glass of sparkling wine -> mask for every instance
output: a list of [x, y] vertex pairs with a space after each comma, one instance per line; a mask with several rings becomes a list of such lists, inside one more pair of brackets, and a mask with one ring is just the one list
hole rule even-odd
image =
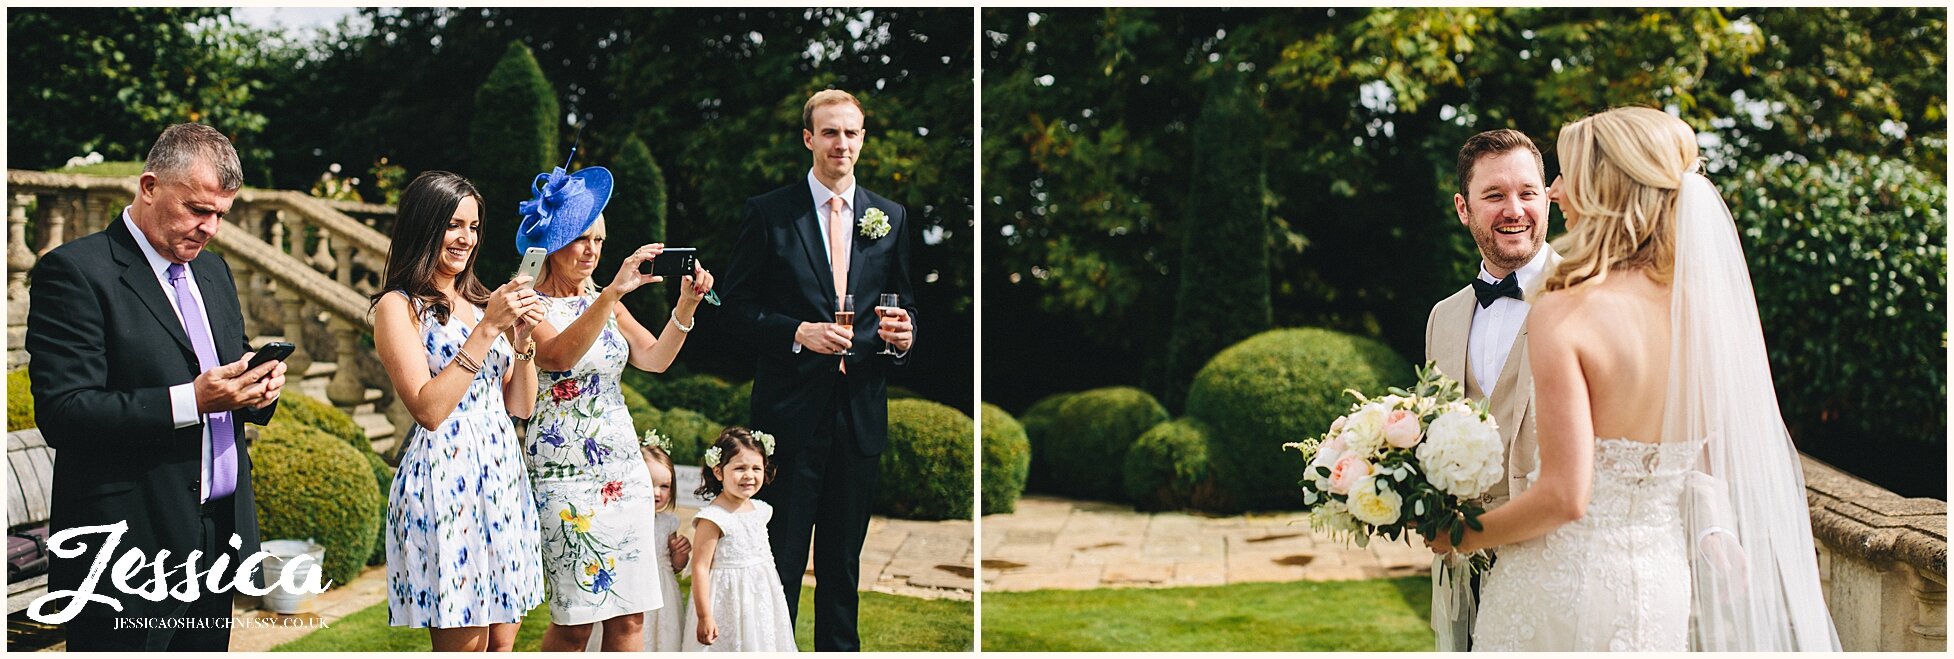
[[[855, 311], [853, 296], [849, 294], [839, 295], [837, 309], [834, 322], [853, 337], [853, 323]], [[838, 354], [845, 355], [850, 355], [854, 354], [851, 349], [845, 349]]]
[[[883, 318], [887, 317], [882, 310], [884, 308], [891, 308], [898, 307], [900, 302], [899, 295], [894, 293], [884, 293], [879, 295], [879, 300], [877, 311], [878, 316]], [[884, 342], [884, 349], [876, 354], [885, 355], [898, 355], [891, 344]]]

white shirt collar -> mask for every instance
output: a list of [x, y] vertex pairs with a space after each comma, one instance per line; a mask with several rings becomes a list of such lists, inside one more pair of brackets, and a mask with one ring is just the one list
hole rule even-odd
[[[129, 214], [129, 210], [126, 206], [121, 217], [123, 223], [134, 237], [135, 241], [157, 278], [165, 283], [167, 288], [167, 269], [172, 263], [159, 254], [149, 240], [135, 224]], [[185, 263], [186, 270], [190, 267]]]
[[[1544, 271], [1549, 249], [1543, 245], [1534, 258], [1513, 273], [1512, 276], [1517, 276], [1516, 284], [1524, 291], [1530, 290], [1529, 285], [1538, 281]], [[1479, 279], [1488, 283], [1498, 283], [1500, 279], [1492, 276], [1486, 268], [1483, 259], [1479, 271]]]
[[[837, 193], [829, 189], [815, 177], [814, 171], [811, 167], [807, 175], [807, 180], [817, 209], [826, 209], [830, 198], [841, 197], [844, 205], [852, 211], [852, 204], [855, 190], [852, 178], [849, 187]], [[817, 216], [825, 219], [826, 215], [824, 213]]]

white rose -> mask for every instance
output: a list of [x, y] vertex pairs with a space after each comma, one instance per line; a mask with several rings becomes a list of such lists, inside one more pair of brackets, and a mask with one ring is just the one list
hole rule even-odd
[[1364, 405], [1357, 411], [1352, 413], [1344, 425], [1343, 432], [1340, 436], [1349, 450], [1364, 456], [1369, 456], [1381, 447], [1384, 441], [1383, 431], [1389, 410], [1384, 406], [1374, 403]]
[[1423, 467], [1427, 478], [1434, 487], [1448, 494], [1463, 498], [1477, 497], [1504, 479], [1504, 460], [1502, 443], [1496, 427], [1481, 421], [1473, 412], [1448, 409], [1429, 425], [1425, 441], [1417, 447], [1415, 453]]
[[1360, 521], [1375, 526], [1383, 526], [1393, 524], [1399, 521], [1402, 507], [1402, 497], [1394, 490], [1385, 487], [1381, 493], [1374, 478], [1366, 478], [1353, 487], [1349, 497], [1348, 509], [1351, 516]]
[[1311, 529], [1328, 534], [1341, 533], [1360, 533], [1360, 527], [1356, 519], [1352, 517], [1345, 503], [1333, 499], [1320, 506], [1311, 510], [1309, 514]]

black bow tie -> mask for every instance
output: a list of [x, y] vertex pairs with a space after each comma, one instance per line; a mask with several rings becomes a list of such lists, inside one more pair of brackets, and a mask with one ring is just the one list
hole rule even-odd
[[1517, 276], [1510, 275], [1497, 283], [1488, 283], [1477, 277], [1470, 282], [1474, 290], [1480, 307], [1488, 308], [1497, 300], [1502, 297], [1510, 297], [1516, 300], [1524, 300], [1523, 294], [1517, 282]]

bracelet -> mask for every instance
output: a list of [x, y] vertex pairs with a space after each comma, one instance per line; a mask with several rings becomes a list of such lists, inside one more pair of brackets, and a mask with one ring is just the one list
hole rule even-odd
[[517, 361], [527, 362], [532, 360], [536, 354], [537, 348], [536, 341], [532, 338], [527, 343], [524, 351], [515, 353], [513, 358]]
[[682, 333], [689, 333], [696, 325], [696, 315], [694, 319], [694, 323], [689, 325], [679, 322], [677, 315], [672, 315], [671, 320], [675, 327]]
[[464, 350], [458, 350], [451, 363], [459, 366], [472, 374], [479, 374], [482, 367], [480, 362], [471, 356]]

